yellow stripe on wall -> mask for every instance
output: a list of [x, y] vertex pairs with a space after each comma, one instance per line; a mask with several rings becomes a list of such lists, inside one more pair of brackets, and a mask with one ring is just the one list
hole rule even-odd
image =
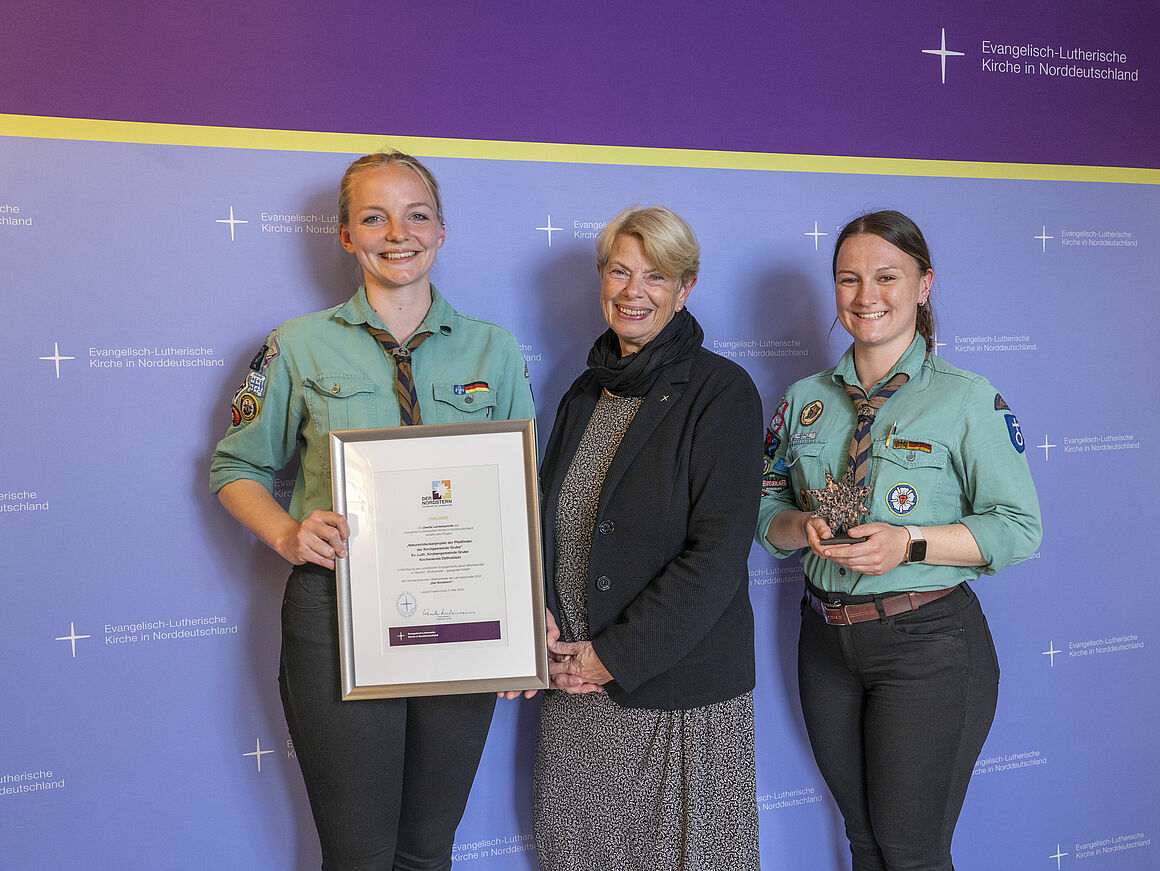
[[439, 138], [239, 128], [0, 114], [0, 136], [186, 146], [296, 151], [361, 155], [390, 147], [426, 157], [597, 164], [928, 177], [1160, 184], [1160, 170], [1137, 168], [787, 154]]

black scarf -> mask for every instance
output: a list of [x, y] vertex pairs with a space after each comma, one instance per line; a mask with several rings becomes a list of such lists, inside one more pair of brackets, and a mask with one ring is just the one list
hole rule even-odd
[[689, 359], [703, 345], [704, 331], [686, 308], [675, 313], [658, 335], [637, 352], [622, 357], [619, 338], [611, 328], [605, 331], [595, 342], [588, 356], [587, 365], [601, 386], [616, 396], [645, 396], [663, 369], [672, 364]]

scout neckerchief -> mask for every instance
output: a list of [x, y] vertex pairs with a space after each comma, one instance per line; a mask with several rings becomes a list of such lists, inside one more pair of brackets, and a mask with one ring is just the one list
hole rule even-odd
[[431, 331], [417, 333], [407, 342], [406, 346], [400, 346], [388, 331], [367, 325], [367, 329], [382, 345], [385, 351], [394, 358], [396, 365], [395, 387], [400, 409], [400, 420], [402, 425], [420, 425], [422, 421], [418, 397], [413, 378], [411, 354], [424, 340], [433, 334]]
[[871, 427], [878, 411], [910, 377], [904, 372], [899, 372], [872, 397], [868, 397], [859, 385], [846, 383], [843, 379], [843, 385], [850, 397], [857, 415], [857, 424], [849, 447], [848, 470], [852, 472], [855, 486], [864, 485], [867, 475], [868, 456], [872, 441], [871, 434]]

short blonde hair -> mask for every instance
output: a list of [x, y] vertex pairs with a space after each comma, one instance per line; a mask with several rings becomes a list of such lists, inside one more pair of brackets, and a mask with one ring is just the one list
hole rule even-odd
[[624, 209], [603, 228], [596, 240], [597, 265], [602, 271], [609, 260], [616, 240], [622, 235], [631, 235], [638, 238], [650, 263], [668, 280], [678, 280], [682, 286], [698, 277], [700, 246], [692, 230], [685, 221], [669, 209], [662, 206], [643, 207], [635, 205]]
[[390, 166], [400, 166], [414, 171], [420, 178], [431, 196], [439, 223], [443, 224], [443, 208], [438, 184], [433, 174], [423, 163], [413, 156], [398, 151], [392, 150], [369, 154], [357, 159], [349, 165], [342, 178], [339, 189], [339, 223], [345, 227], [349, 222], [349, 211], [354, 179], [359, 172], [374, 168]]

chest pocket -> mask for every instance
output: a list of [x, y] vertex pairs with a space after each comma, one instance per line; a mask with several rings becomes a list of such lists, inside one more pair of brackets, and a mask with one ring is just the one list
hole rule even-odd
[[[828, 467], [826, 457], [829, 444], [828, 439], [820, 438], [802, 441], [791, 441], [787, 448], [786, 461], [792, 484], [795, 490], [817, 488], [825, 485], [825, 472]], [[837, 466], [829, 467], [831, 474], [839, 478], [845, 471], [845, 457], [843, 456]]]
[[306, 379], [304, 395], [314, 426], [324, 435], [334, 430], [359, 429], [377, 426], [376, 385], [373, 380], [364, 376], [319, 374], [315, 379]]
[[433, 423], [486, 420], [493, 417], [496, 402], [494, 394], [489, 390], [465, 391], [462, 385], [458, 385], [463, 392], [456, 392], [456, 385], [436, 383], [433, 387], [433, 397], [437, 404], [437, 420], [429, 421]]
[[873, 501], [871, 508], [875, 516], [897, 524], [906, 523], [921, 525], [949, 522], [954, 519], [942, 516], [948, 507], [942, 505], [941, 493], [946, 482], [949, 451], [946, 446], [930, 441], [895, 437], [889, 443], [879, 440], [871, 445]]

